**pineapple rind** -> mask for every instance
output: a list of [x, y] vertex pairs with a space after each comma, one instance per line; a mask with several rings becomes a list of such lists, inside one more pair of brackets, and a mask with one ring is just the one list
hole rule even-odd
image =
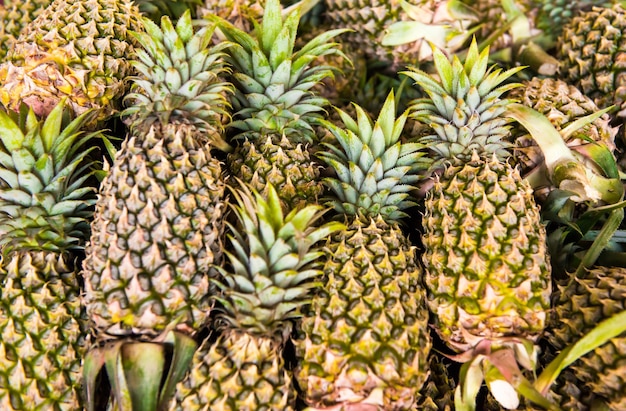
[[448, 166], [426, 197], [425, 206], [423, 241], [426, 250], [423, 257], [426, 267], [426, 282], [429, 288], [428, 304], [435, 317], [436, 329], [443, 339], [459, 350], [467, 351], [481, 339], [495, 339], [508, 336], [521, 336], [535, 341], [544, 329], [550, 302], [551, 289], [544, 227], [529, 184], [520, 178], [518, 170], [494, 157], [481, 159], [476, 154], [473, 160], [463, 165]]
[[304, 144], [293, 143], [284, 135], [279, 138], [274, 135], [270, 135], [264, 140], [259, 139], [256, 143], [249, 141], [244, 141], [235, 153], [228, 156], [228, 164], [232, 173], [248, 183], [262, 194], [267, 195], [268, 183], [280, 188], [280, 195], [285, 202], [284, 206], [286, 210], [301, 208], [310, 203], [315, 203], [323, 192], [323, 186], [319, 182], [320, 167], [311, 157], [310, 153]]
[[192, 361], [194, 365], [183, 382], [178, 384], [176, 398], [168, 410], [173, 411], [195, 411], [199, 410], [232, 411], [255, 411], [259, 410], [290, 411], [294, 409], [295, 393], [292, 387], [291, 376], [285, 368], [281, 353], [283, 344], [273, 338], [261, 337], [237, 330], [226, 330], [214, 343], [207, 339], [196, 352]]
[[40, 411], [47, 410], [76, 410], [82, 407], [81, 362], [87, 347], [87, 322], [80, 301], [80, 287], [76, 268], [69, 254], [46, 251], [35, 252], [16, 252], [5, 258], [0, 268], [1, 287], [0, 294], [0, 409], [5, 410]]
[[[524, 82], [523, 86], [512, 90], [507, 96], [512, 99], [519, 99], [520, 103], [532, 108], [547, 116], [547, 117], [557, 130], [562, 130], [578, 119], [599, 111], [596, 104], [576, 87], [560, 79], [535, 77], [530, 80]], [[565, 139], [567, 145], [575, 150], [584, 150], [584, 145], [596, 143], [605, 145], [612, 153], [615, 149], [615, 137], [619, 128], [610, 126], [610, 118], [609, 114], [605, 114], [581, 129], [575, 131]], [[529, 134], [520, 126], [514, 126], [511, 137], [515, 139], [515, 160], [521, 167], [522, 176], [539, 166], [543, 161], [543, 156], [539, 148]]]
[[[548, 335], [550, 343], [560, 350], [576, 341], [596, 326], [599, 322], [625, 310], [626, 306], [626, 269], [619, 267], [595, 267], [590, 269], [580, 278], [572, 278], [571, 282], [557, 291], [553, 313], [550, 319], [551, 326]], [[579, 378], [589, 391], [604, 399], [611, 410], [621, 410], [626, 404], [626, 335], [621, 334], [586, 355], [572, 365], [573, 373]]]
[[561, 66], [562, 78], [580, 88], [584, 94], [593, 99], [600, 108], [605, 108], [614, 104], [621, 110], [619, 116], [623, 115], [623, 106], [626, 101], [626, 77], [623, 60], [625, 60], [626, 38], [623, 34], [626, 28], [626, 9], [618, 2], [611, 7], [594, 7], [590, 10], [580, 13], [564, 26], [563, 31], [557, 42], [557, 51]]
[[4, 61], [6, 55], [25, 27], [29, 23], [33, 20], [47, 7], [51, 4], [53, 0], [20, 0], [14, 1], [4, 0], [2, 5], [0, 5], [0, 61]]
[[133, 72], [127, 59], [132, 51], [134, 42], [129, 34], [129, 30], [140, 31], [139, 11], [131, 2], [124, 0], [93, 0], [79, 1], [56, 0], [25, 28], [7, 57], [7, 62], [0, 67], [0, 101], [16, 111], [22, 101], [34, 109], [38, 115], [46, 115], [65, 96], [75, 112], [80, 114], [90, 108], [100, 109], [99, 119], [109, 118], [119, 107], [119, 100], [127, 91], [127, 77]]
[[297, 342], [297, 356], [301, 360], [296, 375], [309, 405], [321, 408], [339, 403], [364, 403], [373, 390], [382, 390], [382, 408], [389, 410], [409, 409], [417, 399], [419, 390], [427, 379], [428, 354], [431, 344], [427, 326], [428, 318], [421, 286], [421, 273], [413, 247], [396, 224], [388, 225], [382, 217], [369, 219], [357, 219], [349, 224], [347, 230], [334, 235], [328, 242], [329, 258], [324, 267], [325, 285], [317, 294], [307, 315], [303, 318], [301, 327], [305, 337]]
[[131, 335], [153, 338], [167, 326], [179, 319], [177, 328], [189, 335], [205, 326], [210, 307], [208, 296], [212, 264], [219, 264], [221, 260], [225, 185], [223, 181], [221, 163], [210, 154], [210, 147], [196, 143], [194, 128], [175, 124], [154, 125], [145, 136], [134, 136], [125, 141], [101, 187], [91, 239], [84, 264], [87, 311], [102, 339]]

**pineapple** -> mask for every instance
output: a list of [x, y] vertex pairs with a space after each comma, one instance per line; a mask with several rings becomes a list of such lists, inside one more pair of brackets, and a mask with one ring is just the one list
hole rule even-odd
[[[141, 372], [164, 360], [167, 347], [173, 340], [175, 346], [188, 347], [196, 344], [189, 338], [206, 326], [210, 309], [210, 278], [216, 274], [212, 266], [221, 264], [226, 194], [222, 164], [211, 152], [214, 147], [223, 146], [221, 118], [228, 112], [227, 95], [231, 87], [221, 79], [226, 70], [223, 51], [228, 43], [212, 46], [213, 25], [194, 31], [190, 13], [186, 12], [174, 26], [168, 17], [163, 17], [160, 27], [146, 18], [142, 19], [147, 32], [133, 34], [144, 49], [137, 49], [133, 66], [139, 73], [127, 98], [130, 107], [123, 112], [130, 131], [101, 185], [91, 237], [84, 263], [85, 291], [84, 302], [96, 336], [89, 358], [90, 366], [86, 373], [90, 409], [97, 400], [96, 378], [106, 356], [129, 355], [127, 372]], [[147, 387], [135, 384], [149, 393], [136, 392], [132, 403], [157, 401]], [[162, 377], [146, 376], [158, 388]], [[173, 365], [182, 376], [185, 360]], [[156, 355], [140, 357], [149, 350], [157, 351]], [[109, 364], [105, 364], [110, 378], [114, 378]], [[167, 395], [158, 398], [161, 407]]]
[[[517, 360], [529, 365], [535, 353], [527, 350], [523, 341], [536, 342], [544, 330], [551, 291], [551, 269], [547, 252], [546, 234], [530, 185], [521, 178], [519, 170], [509, 165], [508, 120], [504, 115], [508, 101], [499, 97], [517, 84], [502, 83], [521, 68], [504, 71], [497, 68], [488, 68], [489, 48], [479, 53], [476, 42], [472, 42], [464, 63], [455, 55], [451, 61], [439, 50], [433, 50], [438, 79], [416, 68], [406, 73], [428, 94], [427, 98], [417, 99], [411, 108], [412, 116], [430, 126], [434, 133], [421, 139], [433, 152], [431, 170], [435, 174], [434, 186], [426, 193], [423, 222], [424, 263], [426, 268], [425, 283], [428, 290], [428, 304], [434, 316], [434, 327], [444, 342], [455, 351], [469, 354], [470, 361], [482, 359], [471, 352], [486, 346], [492, 351], [512, 349]], [[518, 398], [506, 399], [498, 398], [513, 406]]]
[[313, 142], [315, 135], [313, 125], [319, 123], [323, 109], [328, 104], [327, 99], [315, 96], [309, 89], [333, 73], [330, 67], [310, 64], [316, 58], [337, 52], [335, 44], [327, 41], [344, 30], [336, 30], [322, 33], [295, 52], [294, 48], [300, 14], [298, 7], [282, 18], [280, 0], [267, 0], [262, 22], [256, 25], [253, 35], [247, 34], [221, 18], [211, 16], [212, 21], [216, 21], [226, 38], [236, 44], [227, 51], [233, 69], [232, 80], [236, 88], [233, 104], [235, 112], [230, 126], [238, 143], [233, 153], [228, 156], [227, 163], [232, 174], [262, 193], [269, 182], [278, 190], [285, 211], [315, 202], [324, 189], [319, 180], [320, 167], [310, 155], [308, 145]]
[[220, 268], [223, 279], [218, 285], [222, 292], [216, 299], [221, 303], [216, 326], [218, 334], [216, 341], [206, 340], [194, 357], [192, 370], [179, 385], [171, 411], [221, 410], [242, 411], [271, 410], [279, 411], [293, 410], [296, 396], [290, 372], [285, 369], [282, 350], [291, 332], [292, 320], [300, 316], [303, 306], [309, 302], [311, 289], [315, 287], [320, 276], [319, 261], [324, 252], [314, 244], [341, 228], [341, 224], [331, 222], [319, 227], [314, 226], [323, 213], [321, 206], [310, 205], [283, 215], [276, 190], [268, 184], [266, 201], [259, 193], [243, 189], [234, 193], [238, 204], [232, 206], [238, 225], [230, 225], [231, 231], [229, 236], [231, 247], [226, 253], [230, 262], [229, 268]]
[[608, 7], [616, 0], [533, 0], [534, 5], [537, 10], [535, 19], [537, 27], [542, 30], [553, 40], [562, 34], [563, 27], [573, 18], [582, 12], [587, 11], [594, 6]]
[[561, 63], [561, 78], [566, 81], [580, 88], [583, 93], [594, 100], [600, 108], [605, 108], [614, 104], [621, 110], [616, 114], [621, 117], [625, 115], [624, 106], [626, 99], [626, 73], [622, 61], [625, 57], [626, 39], [622, 34], [626, 28], [626, 10], [621, 4], [617, 3], [611, 7], [595, 7], [576, 16], [563, 27], [563, 32], [557, 42], [557, 55]]
[[44, 120], [38, 120], [32, 110], [8, 114], [0, 110], [0, 234], [2, 257], [0, 264], [0, 409], [5, 410], [82, 410], [81, 381], [81, 360], [87, 348], [87, 323], [80, 301], [79, 259], [87, 238], [96, 189], [88, 185], [94, 164], [89, 158], [88, 142], [98, 134], [83, 134], [81, 129], [96, 113], [87, 112], [70, 122], [64, 114], [65, 104], [63, 99]]
[[16, 0], [10, 1], [8, 0], [0, 5], [0, 61], [4, 60], [9, 50], [17, 39], [26, 25], [36, 18], [40, 13], [52, 3], [52, 0]]
[[390, 410], [408, 410], [415, 406], [421, 389], [428, 377], [428, 366], [431, 341], [428, 326], [428, 315], [422, 283], [422, 273], [414, 247], [400, 228], [399, 220], [406, 215], [405, 210], [414, 204], [408, 193], [418, 178], [415, 172], [423, 154], [419, 144], [400, 142], [407, 114], [395, 117], [394, 95], [391, 91], [374, 125], [361, 106], [356, 106], [356, 121], [343, 111], [339, 111], [346, 129], [328, 124], [338, 143], [319, 154], [337, 173], [337, 178], [330, 177], [324, 180], [337, 196], [329, 202], [345, 221], [347, 228], [329, 238], [322, 286], [314, 296], [309, 310], [303, 318], [296, 344], [296, 353], [299, 363], [296, 373], [305, 401], [312, 409], [353, 410], [379, 409]]
[[[565, 142], [564, 148], [573, 154], [575, 160], [597, 176], [604, 176], [605, 171], [601, 165], [608, 161], [615, 162], [614, 152], [616, 148], [615, 139], [619, 128], [611, 126], [609, 115], [605, 113], [591, 122], [572, 131], [571, 129], [586, 116], [596, 115], [600, 110], [590, 98], [582, 94], [578, 88], [561, 80], [549, 78], [540, 79], [535, 77], [524, 82], [522, 87], [511, 90], [507, 97], [514, 99], [519, 99], [522, 104], [533, 109], [547, 118], [547, 125], [557, 131], [556, 138]], [[541, 149], [546, 149], [546, 143], [538, 144], [525, 128], [517, 124], [512, 130], [510, 140], [515, 143], [514, 161], [519, 164], [522, 175], [530, 181], [534, 189], [535, 198], [543, 204], [550, 193], [556, 188], [571, 188], [565, 184], [561, 187], [560, 177], [555, 178], [554, 174], [559, 174], [552, 165], [554, 161], [552, 151], [545, 156]], [[537, 121], [532, 121], [535, 128], [541, 127]], [[563, 150], [558, 150], [557, 156], [564, 155]], [[621, 186], [621, 182], [615, 181], [615, 187]], [[542, 130], [543, 139], [549, 135]], [[622, 190], [608, 190], [617, 193]], [[608, 196], [603, 196], [603, 200], [608, 200]], [[591, 189], [591, 184], [584, 184]]]
[[251, 32], [254, 27], [253, 21], [259, 21], [263, 15], [265, 1], [237, 0], [205, 0], [198, 7], [198, 16], [205, 18], [211, 15], [216, 15], [228, 21], [238, 28], [247, 33]]
[[[572, 276], [568, 284], [559, 288], [555, 294], [555, 303], [550, 320], [548, 339], [556, 349], [560, 350], [575, 342], [596, 326], [601, 321], [626, 310], [626, 268], [618, 267], [604, 267], [596, 266], [586, 271], [580, 278]], [[626, 409], [626, 334], [621, 334], [583, 357], [572, 365], [573, 372], [582, 383], [577, 383], [581, 388], [585, 388], [596, 396], [596, 404], [604, 403], [608, 409], [616, 411]]]
[[79, 114], [90, 108], [100, 110], [96, 120], [105, 120], [115, 113], [122, 97], [127, 91], [127, 78], [132, 72], [128, 59], [134, 43], [128, 34], [130, 30], [141, 31], [139, 10], [128, 0], [89, 0], [79, 1], [55, 0], [28, 25], [13, 45], [5, 63], [0, 66], [0, 101], [12, 109], [17, 110], [22, 102], [32, 107], [36, 114], [46, 116], [62, 97], [66, 97], [73, 110]]
[[[389, 65], [391, 72], [410, 64], [417, 64], [430, 59], [431, 55], [427, 41], [435, 43], [442, 47], [446, 47], [451, 53], [457, 50], [465, 38], [466, 32], [464, 28], [466, 15], [459, 15], [451, 6], [453, 2], [446, 0], [411, 0], [407, 1], [381, 0], [368, 1], [360, 0], [325, 0], [326, 8], [326, 25], [331, 28], [348, 28], [353, 31], [342, 37], [342, 42], [349, 44], [364, 52], [368, 59]], [[395, 27], [402, 28], [396, 33], [392, 33]]]
[[[580, 118], [600, 111], [596, 104], [576, 87], [562, 80], [550, 78], [534, 78], [523, 82], [521, 87], [513, 89], [508, 93], [507, 98], [518, 100], [523, 104], [536, 110], [547, 117], [557, 130], [562, 130]], [[574, 150], [584, 152], [588, 145], [596, 143], [603, 145], [612, 152], [616, 149], [615, 138], [619, 128], [610, 126], [610, 118], [607, 113], [590, 124], [577, 130], [566, 138], [566, 144]], [[538, 167], [543, 161], [543, 155], [529, 134], [522, 127], [518, 126], [513, 128], [511, 136], [515, 144], [515, 160], [521, 167], [522, 175], [525, 175]]]
[[422, 395], [415, 409], [425, 411], [450, 411], [454, 410], [454, 398], [455, 382], [450, 374], [449, 368], [442, 356], [433, 349], [430, 354], [429, 366], [430, 374], [429, 379], [422, 389]]

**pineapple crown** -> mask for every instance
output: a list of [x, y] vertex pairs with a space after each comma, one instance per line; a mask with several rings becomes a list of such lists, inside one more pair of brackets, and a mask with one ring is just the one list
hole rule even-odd
[[39, 121], [33, 111], [24, 105], [19, 113], [0, 111], [0, 245], [4, 253], [19, 250], [42, 250], [60, 252], [70, 249], [81, 248], [88, 236], [89, 222], [93, 213], [92, 207], [95, 202], [95, 188], [85, 184], [94, 172], [89, 170], [95, 163], [86, 158], [95, 147], [86, 148], [86, 143], [101, 134], [97, 132], [85, 134], [80, 131], [82, 127], [94, 119], [97, 112], [91, 109], [71, 121], [64, 114], [66, 102], [63, 98], [44, 121]]
[[251, 36], [220, 17], [213, 15], [206, 16], [217, 23], [224, 36], [236, 44], [227, 50], [229, 63], [233, 66], [233, 82], [236, 87], [234, 103], [237, 112], [231, 127], [239, 129], [238, 138], [256, 138], [268, 133], [283, 134], [293, 141], [299, 142], [312, 141], [316, 134], [312, 126], [320, 119], [320, 113], [328, 103], [326, 99], [312, 94], [311, 88], [326, 78], [332, 77], [334, 68], [326, 65], [310, 65], [313, 61], [321, 56], [332, 54], [344, 55], [337, 47], [337, 43], [328, 42], [331, 38], [346, 31], [342, 29], [328, 31], [319, 35], [298, 50], [294, 52], [297, 30], [300, 19], [300, 11], [297, 7], [283, 18], [279, 0], [267, 0], [261, 24], [253, 20], [255, 30]]
[[336, 109], [346, 127], [343, 129], [329, 122], [324, 122], [335, 137], [339, 147], [332, 144], [324, 144], [329, 150], [318, 153], [319, 157], [326, 162], [335, 170], [337, 177], [324, 179], [325, 184], [334, 192], [336, 198], [328, 202], [336, 211], [350, 215], [359, 215], [373, 217], [380, 215], [388, 222], [406, 216], [403, 210], [415, 205], [409, 194], [420, 177], [415, 173], [422, 167], [423, 145], [416, 143], [401, 143], [400, 138], [408, 115], [406, 111], [396, 119], [394, 94], [391, 90], [374, 124], [363, 109], [355, 103], [356, 113], [356, 121], [340, 109]]
[[229, 103], [226, 95], [232, 92], [232, 85], [220, 79], [228, 70], [223, 59], [225, 49], [230, 46], [230, 42], [223, 42], [210, 48], [215, 25], [208, 25], [194, 32], [190, 11], [186, 11], [178, 20], [175, 27], [168, 16], [162, 16], [160, 27], [147, 18], [143, 18], [145, 32], [131, 32], [143, 48], [135, 49], [135, 60], [130, 62], [139, 74], [132, 78], [133, 84], [130, 92], [125, 99], [128, 107], [122, 114], [129, 117], [130, 127], [148, 127], [157, 120], [162, 123], [177, 122], [191, 123], [201, 132], [212, 131], [212, 143], [222, 149], [228, 145], [221, 140], [222, 128], [222, 116], [228, 116]]
[[257, 192], [249, 189], [242, 183], [242, 189], [232, 191], [237, 204], [231, 206], [239, 225], [228, 224], [231, 232], [228, 236], [233, 250], [225, 252], [231, 264], [231, 271], [218, 267], [224, 282], [215, 281], [224, 294], [216, 298], [222, 303], [224, 311], [223, 319], [236, 328], [263, 335], [282, 334], [286, 321], [300, 316], [300, 308], [310, 300], [309, 290], [317, 285], [315, 278], [321, 274], [317, 261], [323, 254], [320, 248], [315, 248], [316, 243], [343, 227], [342, 223], [330, 222], [318, 227], [313, 226], [324, 212], [320, 206], [310, 205], [283, 215], [278, 195], [272, 184], [268, 185], [267, 200]]
[[509, 157], [511, 144], [506, 139], [510, 132], [508, 124], [511, 120], [504, 115], [507, 106], [511, 101], [499, 97], [507, 91], [520, 85], [515, 83], [501, 84], [524, 67], [518, 67], [503, 71], [499, 68], [488, 67], [489, 55], [488, 46], [480, 53], [475, 38], [470, 45], [464, 64], [455, 54], [450, 61], [442, 51], [433, 46], [433, 57], [437, 78], [415, 67], [403, 73], [410, 77], [421, 87], [428, 97], [414, 100], [410, 108], [411, 116], [431, 127], [435, 134], [426, 136], [420, 140], [434, 152], [435, 166], [447, 160], [470, 161], [473, 152], [489, 157], [494, 154], [501, 160]]

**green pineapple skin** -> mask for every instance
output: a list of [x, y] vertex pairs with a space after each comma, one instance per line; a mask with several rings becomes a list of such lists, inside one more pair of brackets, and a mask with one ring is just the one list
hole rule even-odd
[[294, 411], [295, 395], [291, 373], [286, 370], [282, 354], [283, 344], [274, 338], [261, 338], [239, 330], [224, 330], [215, 341], [206, 340], [194, 354], [193, 365], [187, 376], [178, 386], [175, 400], [171, 403], [169, 411], [193, 411], [203, 409], [222, 411], [253, 411], [262, 409], [276, 411]]
[[266, 193], [269, 183], [280, 188], [280, 196], [284, 202], [283, 206], [285, 211], [302, 208], [307, 204], [317, 203], [324, 190], [320, 182], [320, 170], [322, 166], [316, 162], [308, 149], [308, 145], [291, 142], [286, 136], [269, 135], [264, 140], [261, 136], [257, 142], [244, 141], [235, 152], [227, 157], [228, 167], [232, 174], [240, 178], [261, 192]]
[[626, 47], [626, 38], [623, 34], [626, 27], [626, 11], [619, 2], [610, 7], [594, 7], [590, 10], [581, 12], [564, 26], [562, 35], [557, 40], [557, 56], [561, 63], [561, 78], [577, 86], [587, 96], [593, 99], [599, 108], [605, 108], [614, 104], [621, 110], [615, 115], [622, 117], [624, 113], [623, 105], [626, 100], [626, 74], [624, 74], [624, 51]]
[[414, 405], [428, 376], [427, 354], [430, 350], [431, 342], [427, 327], [428, 318], [421, 286], [422, 273], [414, 249], [396, 223], [389, 225], [381, 217], [369, 219], [353, 219], [346, 230], [333, 236], [328, 242], [329, 258], [324, 267], [324, 284], [313, 300], [310, 312], [302, 319], [301, 330], [306, 337], [300, 337], [296, 344], [297, 356], [300, 360], [296, 375], [307, 403], [316, 410], [340, 403], [345, 407], [367, 406], [371, 392], [378, 392], [382, 397], [381, 408], [388, 410], [407, 410]]
[[120, 108], [122, 98], [128, 90], [127, 79], [133, 72], [128, 60], [135, 44], [128, 31], [143, 31], [139, 20], [140, 12], [132, 2], [125, 0], [89, 0], [77, 2], [62, 0], [55, 0], [28, 25], [13, 46], [5, 63], [0, 66], [0, 102], [16, 111], [22, 101], [28, 105], [40, 116], [46, 116], [63, 97], [67, 98], [75, 113], [79, 114], [91, 108], [100, 110], [97, 120], [106, 120]]
[[148, 339], [153, 338], [178, 318], [176, 329], [192, 335], [206, 324], [211, 304], [208, 298], [210, 287], [209, 277], [216, 275], [210, 267], [214, 264], [221, 265], [222, 251], [223, 214], [225, 210], [225, 187], [221, 162], [212, 156], [210, 146], [197, 142], [194, 128], [175, 123], [163, 125], [155, 124], [146, 135], [130, 137], [118, 152], [106, 178], [102, 183], [86, 259], [84, 263], [86, 293], [84, 300], [89, 316], [101, 340], [131, 336]]
[[[551, 326], [547, 336], [549, 342], [558, 350], [562, 349], [578, 340], [603, 320], [626, 310], [626, 269], [621, 267], [603, 267], [597, 266], [591, 268], [582, 277], [572, 277], [569, 284], [559, 287], [555, 294], [555, 302], [550, 321]], [[626, 405], [626, 335], [621, 334], [583, 357], [571, 366], [573, 372], [587, 390], [597, 396], [596, 401], [604, 403], [612, 411], [623, 409]]]
[[0, 408], [7, 411], [82, 410], [81, 363], [87, 348], [88, 323], [80, 300], [81, 288], [78, 281], [78, 269], [72, 256], [68, 253], [19, 251], [4, 257], [0, 269], [1, 286], [0, 295]]
[[551, 39], [555, 39], [562, 34], [563, 28], [568, 23], [577, 15], [594, 7], [608, 7], [616, 1], [608, 0], [534, 0], [534, 6], [538, 9], [535, 18], [537, 27], [543, 31]]
[[99, 133], [84, 134], [80, 131], [93, 117], [93, 111], [70, 121], [67, 105], [60, 103], [45, 120], [38, 119], [32, 110], [21, 109], [20, 113], [0, 111], [0, 152], [3, 159], [0, 174], [0, 247], [2, 251], [0, 262], [0, 409], [9, 411], [82, 410], [81, 365], [88, 341], [88, 324], [80, 298], [82, 293], [79, 260], [82, 256], [95, 201], [95, 189], [88, 178], [98, 167], [90, 155], [91, 140], [100, 137]]
[[517, 336], [536, 341], [545, 327], [547, 311], [550, 307], [551, 284], [549, 262], [547, 255], [545, 229], [540, 220], [539, 210], [535, 204], [531, 187], [519, 176], [519, 171], [495, 158], [481, 159], [476, 156], [464, 165], [449, 165], [425, 198], [424, 232], [422, 237], [426, 251], [422, 257], [426, 266], [426, 283], [429, 289], [428, 304], [435, 317], [435, 327], [442, 338], [457, 350], [466, 351], [482, 339], [497, 339], [502, 337]]

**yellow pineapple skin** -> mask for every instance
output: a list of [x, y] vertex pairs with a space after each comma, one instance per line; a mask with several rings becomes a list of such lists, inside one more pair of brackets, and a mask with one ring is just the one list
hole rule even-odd
[[52, 3], [52, 0], [19, 0], [15, 1], [5, 0], [0, 7], [0, 61], [4, 61], [7, 54], [27, 24], [33, 20], [47, 7]]
[[366, 409], [405, 410], [412, 409], [428, 376], [428, 354], [432, 345], [428, 329], [428, 311], [425, 304], [421, 283], [422, 275], [413, 247], [396, 224], [389, 225], [380, 217], [370, 219], [360, 218], [350, 223], [347, 229], [331, 237], [327, 245], [330, 257], [324, 267], [324, 284], [312, 301], [311, 312], [304, 316], [301, 325], [301, 336], [296, 341], [296, 353], [300, 361], [295, 372], [305, 400], [312, 409]]
[[140, 12], [129, 0], [89, 0], [77, 2], [64, 0], [56, 0], [26, 27], [7, 56], [7, 61], [0, 66], [0, 102], [16, 111], [22, 102], [28, 105], [40, 116], [46, 116], [64, 96], [76, 114], [80, 114], [91, 108], [100, 110], [99, 121], [108, 118], [119, 109], [121, 99], [128, 90], [127, 77], [134, 72], [128, 61], [135, 43], [128, 31], [141, 31]]
[[211, 155], [211, 146], [200, 143], [193, 127], [174, 123], [160, 126], [158, 122], [144, 135], [131, 136], [123, 145], [102, 184], [96, 208], [96, 217], [92, 224], [92, 233], [84, 266], [87, 312], [101, 340], [134, 335], [146, 339], [152, 339], [167, 326], [178, 320], [176, 329], [188, 335], [206, 326], [211, 304], [208, 299], [213, 264], [221, 265], [223, 248], [222, 241], [225, 194], [221, 163]]
[[428, 304], [435, 317], [435, 326], [444, 341], [459, 352], [467, 351], [484, 339], [496, 340], [512, 336], [536, 341], [545, 328], [547, 313], [550, 307], [551, 283], [551, 270], [547, 251], [545, 230], [529, 184], [521, 178], [518, 170], [494, 157], [480, 158], [476, 155], [466, 164], [448, 166], [426, 196], [423, 240], [426, 251], [423, 256], [426, 268], [425, 282], [428, 288]]

